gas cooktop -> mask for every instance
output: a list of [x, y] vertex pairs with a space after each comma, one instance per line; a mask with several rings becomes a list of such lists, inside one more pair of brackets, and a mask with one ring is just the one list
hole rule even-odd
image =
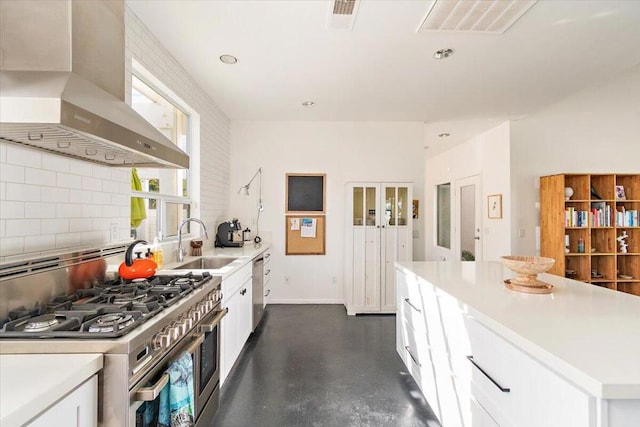
[[160, 313], [212, 279], [209, 273], [205, 272], [201, 274], [157, 275], [147, 279], [137, 279], [130, 281], [119, 279], [101, 284], [88, 289], [79, 289], [74, 294], [57, 297], [43, 306], [28, 309], [24, 308], [11, 311], [8, 318], [0, 322], [0, 339], [63, 338], [82, 338], [95, 339], [120, 337], [130, 332], [152, 317]]

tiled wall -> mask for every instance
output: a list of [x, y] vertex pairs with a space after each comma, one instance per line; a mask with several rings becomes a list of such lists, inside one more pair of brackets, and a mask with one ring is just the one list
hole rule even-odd
[[[110, 168], [0, 142], [0, 263], [81, 248], [94, 247], [129, 240], [130, 192], [130, 168]], [[217, 106], [188, 75], [178, 62], [163, 48], [131, 11], [127, 9], [126, 22], [127, 93], [130, 92], [130, 59], [134, 57], [200, 115], [200, 156], [191, 158], [191, 162], [200, 162], [200, 201], [197, 205], [200, 216], [211, 230], [227, 216], [229, 195], [229, 159], [230, 121]], [[115, 241], [111, 235], [112, 224], [117, 224], [118, 237]]]

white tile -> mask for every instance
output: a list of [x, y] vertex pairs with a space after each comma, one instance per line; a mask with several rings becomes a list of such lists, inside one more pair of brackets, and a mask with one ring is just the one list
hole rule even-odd
[[92, 203], [96, 205], [103, 205], [110, 204], [111, 200], [111, 196], [109, 193], [101, 192], [93, 192], [92, 195]]
[[69, 203], [76, 203], [89, 204], [93, 203], [93, 192], [88, 190], [72, 190], [69, 194]]
[[44, 186], [54, 186], [56, 181], [56, 172], [40, 169], [26, 167], [25, 172], [24, 182], [27, 184], [34, 184]]
[[83, 176], [81, 179], [82, 187], [82, 189], [87, 190], [98, 191], [102, 191], [103, 187], [101, 179], [97, 178]]
[[0, 238], [3, 237], [5, 237], [6, 227], [6, 220], [1, 219], [0, 222]]
[[41, 233], [40, 220], [38, 219], [7, 219], [6, 226], [6, 233], [8, 237], [35, 236], [39, 235]]
[[70, 198], [70, 190], [65, 188], [57, 188], [51, 187], [53, 188], [47, 188], [42, 191], [42, 201], [52, 203], [68, 203]]
[[41, 201], [41, 187], [37, 185], [32, 185], [12, 183], [7, 183], [6, 196], [6, 200], [27, 201]]
[[55, 248], [68, 248], [80, 245], [82, 244], [82, 233], [63, 233], [61, 234], [56, 234], [55, 239]]
[[70, 171], [74, 173], [82, 176], [91, 177], [93, 174], [93, 170], [94, 164], [89, 162], [74, 159], [70, 159]]
[[111, 194], [111, 203], [112, 205], [123, 206], [130, 206], [130, 196], [128, 195], [116, 194]]
[[6, 257], [4, 256], [18, 255], [24, 253], [24, 237], [14, 237], [12, 238], [6, 237], [1, 239], [0, 244], [0, 256]]
[[82, 217], [82, 205], [77, 204], [57, 203], [55, 209], [56, 207], [56, 218], [78, 218]]
[[0, 142], [0, 162], [6, 162], [6, 155], [7, 157], [6, 146], [7, 144], [3, 142]]
[[51, 250], [55, 248], [55, 235], [41, 235], [37, 236], [31, 236], [25, 237], [24, 245], [25, 247], [25, 253], [37, 252]]
[[24, 170], [24, 166], [15, 165], [4, 163], [0, 164], [0, 180], [4, 182], [24, 183], [25, 175]]
[[130, 194], [131, 190], [131, 186], [130, 182], [126, 182], [128, 183], [121, 183], [119, 189], [118, 193], [123, 194]]
[[57, 186], [62, 188], [66, 188], [81, 189], [82, 185], [81, 177], [77, 175], [58, 172], [56, 178]]
[[102, 217], [102, 211], [104, 207], [105, 206], [93, 205], [82, 205], [81, 208], [81, 212], [80, 216], [83, 218], [95, 218]]
[[96, 218], [92, 219], [92, 226], [91, 230], [94, 231], [109, 231], [110, 227], [110, 223], [114, 222], [116, 222], [109, 218]]
[[24, 212], [25, 214], [25, 218], [51, 218], [55, 217], [55, 205], [49, 203], [37, 202], [25, 202]]
[[68, 173], [70, 170], [70, 159], [64, 156], [47, 153], [42, 153], [42, 168], [47, 170], [59, 172], [63, 172]]
[[69, 220], [69, 231], [74, 232], [93, 231], [92, 224], [93, 219], [89, 218], [76, 218]]
[[[103, 191], [109, 193], [120, 193], [121, 187], [125, 183], [118, 181], [110, 180], [106, 180], [104, 181], [103, 182]], [[127, 180], [126, 185], [127, 183], [127, 192], [129, 192], [130, 183]]]
[[7, 151], [6, 158], [7, 163], [38, 168], [41, 168], [42, 164], [42, 153], [33, 149], [18, 147], [20, 146], [10, 144], [6, 146]]
[[101, 215], [100, 216], [104, 218], [115, 218], [119, 216], [119, 210], [117, 206], [110, 205], [106, 205], [102, 207]]
[[70, 220], [66, 219], [43, 219], [41, 222], [41, 232], [44, 234], [50, 234], [69, 233], [69, 224]]
[[0, 204], [0, 218], [5, 219], [23, 219], [25, 216], [25, 202], [17, 201], [3, 201]]
[[131, 169], [129, 168], [111, 168], [111, 180], [116, 181], [120, 183], [129, 183], [130, 181], [131, 173]]
[[111, 169], [112, 168], [108, 167], [95, 165], [94, 164], [92, 172], [92, 176], [95, 178], [104, 179], [111, 179], [112, 174]]
[[90, 231], [86, 232], [82, 232], [82, 244], [85, 245], [93, 245], [93, 244], [97, 245], [101, 244], [108, 243], [104, 238], [105, 233], [101, 231]]
[[0, 200], [6, 200], [6, 183], [4, 182], [0, 182]]

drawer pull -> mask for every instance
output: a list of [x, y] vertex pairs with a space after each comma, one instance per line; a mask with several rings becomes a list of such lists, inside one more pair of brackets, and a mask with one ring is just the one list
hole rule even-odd
[[269, 268], [264, 274], [265, 276], [269, 275], [271, 270]]
[[421, 368], [422, 366], [420, 362], [415, 358], [411, 351], [409, 346], [405, 346], [405, 349], [409, 354], [412, 359], [416, 365]]
[[411, 307], [418, 312], [421, 312], [421, 310], [419, 309], [414, 305], [410, 302], [409, 298], [405, 298], [404, 301]]
[[504, 393], [508, 393], [510, 392], [510, 388], [505, 388], [501, 386], [486, 372], [475, 362], [473, 356], [469, 355], [470, 356], [466, 356], [469, 361], [485, 376], [502, 392]]

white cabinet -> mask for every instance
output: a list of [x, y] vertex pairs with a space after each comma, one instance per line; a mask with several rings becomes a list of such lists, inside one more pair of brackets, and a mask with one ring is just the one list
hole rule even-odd
[[252, 330], [252, 263], [250, 262], [222, 281], [222, 306], [228, 308], [228, 314], [222, 319], [221, 326], [222, 345], [221, 358], [221, 385], [231, 370]]
[[263, 291], [264, 293], [263, 304], [265, 308], [270, 298], [271, 291], [271, 287], [272, 267], [271, 258], [272, 252], [270, 248], [265, 251], [263, 255], [264, 261], [263, 267], [264, 271], [263, 286]]
[[412, 257], [412, 183], [371, 183], [348, 183], [346, 189], [346, 203], [347, 209], [345, 221], [345, 301], [348, 314], [365, 313], [395, 313], [396, 303], [394, 261], [410, 261]]
[[97, 375], [94, 375], [75, 389], [69, 394], [53, 405], [33, 421], [26, 425], [30, 427], [39, 427], [60, 426], [93, 427], [97, 426], [97, 403], [98, 399], [97, 388]]

